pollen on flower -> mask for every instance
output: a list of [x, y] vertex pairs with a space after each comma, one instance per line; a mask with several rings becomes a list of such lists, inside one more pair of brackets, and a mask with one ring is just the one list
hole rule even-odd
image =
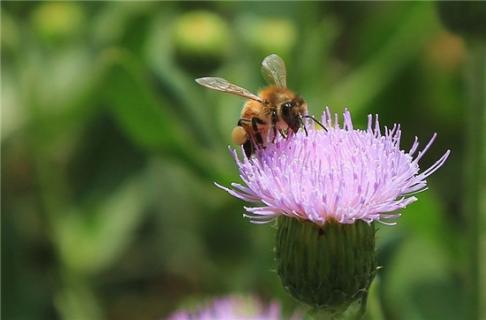
[[267, 145], [265, 149], [258, 150], [253, 157], [239, 157], [235, 149], [231, 151], [239, 170], [243, 184], [233, 183], [232, 188], [216, 185], [239, 199], [256, 204], [245, 208], [248, 216], [253, 223], [263, 223], [268, 222], [281, 215], [307, 220], [322, 226], [332, 219], [344, 224], [350, 224], [360, 220], [370, 223], [374, 221], [385, 223], [393, 223], [393, 218], [400, 216], [396, 211], [417, 200], [413, 195], [427, 189], [427, 178], [443, 165], [450, 153], [449, 150], [428, 169], [420, 171], [419, 162], [436, 138], [436, 133], [420, 152], [417, 137], [408, 152], [400, 149], [401, 127], [395, 124], [391, 129], [385, 127], [382, 132], [377, 116], [368, 115], [368, 125], [366, 130], [354, 129], [350, 112], [345, 110], [343, 124], [339, 123], [337, 114], [332, 115], [327, 108], [322, 117], [322, 121], [327, 130], [315, 128], [308, 129], [308, 136], [301, 130], [290, 138], [278, 138], [275, 143]]

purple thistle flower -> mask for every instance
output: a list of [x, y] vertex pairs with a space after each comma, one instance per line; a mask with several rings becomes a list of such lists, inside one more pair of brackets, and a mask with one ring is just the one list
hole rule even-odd
[[366, 130], [353, 129], [350, 111], [344, 111], [344, 125], [340, 126], [337, 113], [333, 118], [327, 107], [321, 119], [327, 130], [310, 129], [307, 136], [302, 130], [288, 139], [278, 138], [274, 144], [268, 144], [265, 149], [258, 150], [253, 157], [240, 159], [235, 150], [231, 150], [240, 172], [240, 176], [244, 184], [231, 183], [232, 189], [215, 184], [235, 197], [250, 202], [262, 205], [254, 207], [245, 207], [248, 217], [255, 223], [266, 223], [281, 215], [307, 220], [321, 226], [330, 221], [336, 221], [342, 224], [351, 224], [360, 219], [368, 223], [375, 221], [394, 224], [387, 219], [399, 217], [397, 211], [418, 199], [412, 195], [427, 189], [427, 178], [443, 165], [450, 153], [449, 150], [429, 168], [421, 172], [418, 163], [430, 147], [437, 136], [434, 134], [423, 150], [417, 153], [419, 143], [417, 137], [408, 152], [400, 149], [401, 132], [399, 124], [390, 129], [385, 127], [382, 134], [377, 116], [368, 115], [368, 126]]
[[[192, 312], [184, 311], [179, 311], [169, 316], [168, 320], [226, 320], [230, 319], [239, 320], [278, 320], [282, 318], [279, 304], [275, 302], [265, 306], [261, 301], [253, 297], [233, 296], [229, 296], [217, 299], [209, 304], [198, 309]], [[297, 320], [298, 315], [296, 314], [293, 319]]]

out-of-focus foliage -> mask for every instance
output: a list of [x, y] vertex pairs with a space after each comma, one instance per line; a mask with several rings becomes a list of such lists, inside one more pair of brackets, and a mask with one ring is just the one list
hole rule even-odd
[[430, 179], [430, 190], [419, 196], [419, 202], [406, 209], [397, 227], [382, 226], [378, 232], [380, 271], [370, 307], [369, 320], [381, 312], [386, 319], [461, 319], [466, 312], [463, 294], [466, 285], [464, 220], [461, 214], [464, 108], [462, 73], [468, 52], [461, 38], [447, 32], [439, 22], [437, 13], [432, 3], [206, 2], [1, 2], [2, 205], [2, 317], [8, 319], [152, 319], [163, 317], [180, 306], [227, 293], [257, 294], [265, 300], [280, 299], [288, 315], [297, 305], [284, 291], [273, 268], [273, 244], [275, 232], [271, 225], [255, 226], [242, 218], [242, 204], [212, 185], [213, 181], [225, 184], [239, 179], [227, 151], [231, 130], [238, 120], [242, 99], [209, 91], [195, 84], [194, 78], [204, 75], [221, 76], [254, 92], [265, 85], [259, 73], [261, 59], [272, 52], [283, 56], [288, 65], [288, 84], [307, 99], [312, 114], [319, 114], [327, 104], [338, 113], [346, 106], [364, 126], [366, 113], [379, 113], [384, 124], [402, 123], [404, 149], [410, 146], [415, 135], [424, 140], [437, 131], [440, 137], [422, 164], [426, 168], [449, 147], [453, 154], [440, 172]]

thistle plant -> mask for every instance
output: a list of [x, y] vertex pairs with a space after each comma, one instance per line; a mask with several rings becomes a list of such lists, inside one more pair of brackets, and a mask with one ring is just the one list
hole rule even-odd
[[418, 200], [414, 195], [427, 189], [427, 178], [443, 165], [449, 155], [449, 150], [429, 168], [421, 171], [418, 163], [436, 139], [436, 133], [420, 152], [417, 137], [408, 152], [400, 149], [401, 130], [399, 124], [382, 131], [377, 117], [368, 116], [367, 130], [354, 129], [350, 112], [345, 110], [343, 125], [339, 122], [337, 113], [333, 116], [327, 108], [322, 117], [325, 130], [308, 126], [307, 133], [302, 130], [288, 138], [281, 138], [257, 151], [254, 156], [240, 158], [235, 150], [231, 150], [244, 184], [232, 183], [232, 188], [216, 185], [232, 195], [255, 205], [246, 207], [246, 216], [254, 223], [264, 223], [277, 220], [276, 244], [275, 248], [277, 270], [283, 285], [294, 298], [311, 306], [313, 315], [319, 318], [341, 318], [352, 303], [360, 305], [351, 317], [360, 318], [364, 311], [368, 289], [377, 271], [375, 256], [375, 222], [393, 225], [401, 214], [397, 211]]

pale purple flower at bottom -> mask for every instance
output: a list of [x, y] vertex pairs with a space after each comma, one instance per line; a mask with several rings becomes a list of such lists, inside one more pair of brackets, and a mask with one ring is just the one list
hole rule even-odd
[[421, 171], [418, 163], [436, 138], [436, 133], [421, 151], [418, 151], [419, 143], [417, 137], [408, 151], [402, 150], [400, 146], [401, 131], [398, 124], [389, 129], [385, 127], [382, 132], [377, 117], [368, 116], [368, 125], [366, 130], [354, 129], [350, 111], [345, 110], [343, 125], [339, 123], [337, 113], [333, 117], [327, 108], [322, 117], [322, 121], [327, 130], [307, 126], [308, 135], [302, 130], [287, 138], [278, 138], [276, 142], [268, 144], [266, 148], [258, 150], [254, 156], [239, 158], [236, 150], [231, 150], [244, 184], [232, 183], [232, 189], [216, 185], [236, 197], [257, 205], [246, 208], [247, 216], [255, 223], [266, 223], [282, 215], [312, 222], [318, 225], [323, 225], [330, 221], [336, 221], [343, 224], [351, 224], [358, 220], [362, 220], [368, 223], [375, 221], [386, 223], [399, 215], [396, 211], [418, 200], [412, 195], [427, 189], [427, 178], [443, 165], [449, 155], [449, 150], [429, 168]]
[[[178, 311], [168, 317], [168, 320], [280, 320], [282, 317], [279, 304], [275, 302], [265, 305], [259, 300], [253, 297], [233, 296], [229, 296], [217, 299], [193, 311]], [[293, 317], [296, 320], [299, 318]]]

